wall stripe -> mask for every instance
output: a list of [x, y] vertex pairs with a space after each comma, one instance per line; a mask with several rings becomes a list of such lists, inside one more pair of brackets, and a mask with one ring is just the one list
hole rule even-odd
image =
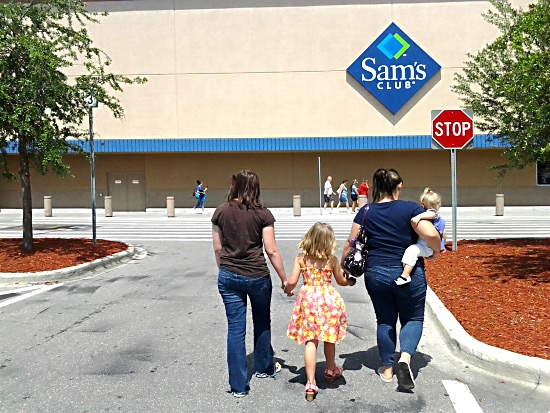
[[[94, 152], [99, 153], [166, 153], [183, 152], [187, 153], [200, 152], [284, 152], [307, 151], [340, 151], [363, 150], [398, 150], [431, 149], [431, 135], [412, 135], [410, 136], [368, 136], [346, 137], [314, 137], [292, 138], [212, 138], [152, 139], [94, 139]], [[474, 135], [474, 148], [500, 148], [505, 147], [497, 141], [489, 142], [490, 135]], [[83, 146], [85, 150], [89, 152], [89, 143], [84, 141]], [[10, 148], [7, 153], [18, 153]]]

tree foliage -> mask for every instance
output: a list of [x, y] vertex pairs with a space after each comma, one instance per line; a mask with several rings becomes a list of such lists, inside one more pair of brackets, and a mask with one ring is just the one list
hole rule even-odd
[[474, 111], [477, 127], [490, 135], [490, 139], [503, 144], [507, 162], [495, 167], [503, 177], [510, 169], [521, 169], [530, 164], [537, 162], [545, 163], [550, 161], [550, 0], [542, 0], [530, 5], [527, 10], [513, 8], [507, 0], [489, 0], [494, 9], [485, 14], [484, 18], [499, 29], [501, 33], [492, 43], [487, 45], [475, 55], [469, 54], [463, 72], [456, 74], [452, 90], [459, 95], [466, 107]]
[[[110, 109], [115, 118], [121, 118], [124, 112], [119, 100], [111, 94], [123, 91], [123, 85], [146, 82], [143, 78], [132, 78], [107, 72], [112, 60], [101, 50], [95, 47], [86, 28], [86, 24], [99, 23], [98, 14], [87, 11], [83, 0], [34, 0], [23, 2], [10, 1], [0, 5], [0, 149], [2, 156], [3, 176], [10, 180], [20, 179], [22, 192], [23, 220], [23, 249], [32, 250], [32, 206], [30, 173], [31, 167], [43, 175], [50, 170], [63, 176], [69, 172], [69, 167], [63, 161], [63, 156], [71, 151], [83, 152], [83, 144], [87, 137], [87, 131], [82, 128], [83, 122], [90, 110], [84, 101], [84, 96], [93, 96], [104, 106]], [[7, 155], [10, 150], [19, 154], [19, 169], [16, 174], [8, 168]], [[70, 77], [67, 73], [75, 65], [79, 75]]]

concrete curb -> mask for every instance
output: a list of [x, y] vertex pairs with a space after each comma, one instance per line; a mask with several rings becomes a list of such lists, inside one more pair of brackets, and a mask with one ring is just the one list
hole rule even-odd
[[124, 251], [75, 266], [51, 271], [34, 272], [24, 273], [0, 273], [0, 279], [6, 280], [12, 282], [23, 282], [27, 283], [59, 280], [68, 279], [77, 279], [78, 277], [87, 276], [92, 272], [102, 269], [106, 269], [128, 259], [132, 259], [139, 251], [133, 246], [128, 244], [128, 248]]
[[427, 297], [428, 309], [435, 318], [437, 331], [442, 335], [450, 350], [458, 357], [471, 364], [500, 376], [504, 376], [509, 380], [531, 383], [537, 385], [550, 386], [550, 360], [526, 356], [485, 344], [470, 336], [432, 290], [428, 286]]

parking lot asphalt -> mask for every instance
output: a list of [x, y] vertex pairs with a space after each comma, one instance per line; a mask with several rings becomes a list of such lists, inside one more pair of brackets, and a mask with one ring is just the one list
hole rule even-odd
[[[427, 312], [435, 320], [434, 327], [437, 333], [442, 337], [450, 351], [456, 356], [466, 362], [507, 378], [538, 385], [550, 387], [550, 360], [525, 356], [485, 344], [470, 336], [447, 309], [431, 289], [429, 289], [427, 299]], [[456, 209], [457, 219], [468, 218], [482, 221], [507, 220], [518, 220], [535, 217], [550, 217], [550, 206], [515, 207], [506, 207], [502, 216], [495, 216], [495, 207], [460, 207]], [[56, 271], [49, 271], [24, 275], [25, 279], [33, 283], [38, 283], [57, 279], [72, 278], [131, 259], [134, 255], [142, 253], [138, 249], [131, 247], [126, 252], [75, 267]], [[311, 219], [324, 218], [330, 213], [319, 208], [270, 208], [277, 218]], [[143, 217], [146, 213], [148, 219], [156, 217], [166, 218], [166, 209], [156, 208], [141, 212], [121, 212], [116, 214], [134, 217]], [[83, 215], [89, 215], [91, 211], [84, 209], [56, 209], [56, 217]], [[180, 219], [191, 219], [196, 217], [192, 208], [179, 208], [174, 211]], [[0, 224], [22, 212], [17, 210], [3, 210], [0, 214]], [[330, 214], [330, 220], [344, 220], [351, 221], [348, 213]], [[451, 207], [444, 207], [439, 211], [444, 218], [449, 219], [454, 215]], [[14, 278], [13, 274], [0, 273], [0, 283]], [[205, 211], [211, 216], [213, 207]], [[44, 212], [36, 210], [37, 217]], [[98, 214], [104, 213], [101, 209]]]

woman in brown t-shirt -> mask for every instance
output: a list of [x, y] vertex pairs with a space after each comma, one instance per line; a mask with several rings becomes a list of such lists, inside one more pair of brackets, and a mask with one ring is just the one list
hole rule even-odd
[[230, 190], [226, 202], [218, 207], [212, 216], [214, 253], [219, 270], [218, 281], [218, 289], [224, 303], [228, 323], [227, 346], [227, 356], [230, 390], [235, 397], [245, 397], [250, 389], [247, 372], [247, 364], [245, 340], [247, 299], [250, 299], [254, 329], [254, 360], [257, 378], [274, 377], [281, 366], [273, 361], [273, 350], [271, 344], [270, 311], [272, 284], [270, 273], [264, 254], [264, 249], [280, 279], [284, 290], [287, 280], [282, 260], [275, 241], [274, 228], [275, 219], [272, 213], [260, 203], [260, 185], [258, 176], [253, 171], [243, 170], [233, 176]]

